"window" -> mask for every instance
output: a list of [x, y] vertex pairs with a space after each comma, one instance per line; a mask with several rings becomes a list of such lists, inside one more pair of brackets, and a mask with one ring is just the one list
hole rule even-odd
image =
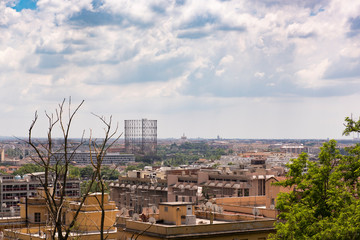
[[35, 213], [34, 214], [34, 222], [36, 223], [40, 223], [41, 221], [41, 214], [37, 212]]
[[175, 202], [178, 202], [178, 195], [176, 195], [175, 198]]
[[185, 197], [182, 197], [182, 202], [185, 202]]
[[189, 197], [189, 202], [192, 202], [192, 197]]
[[249, 196], [249, 189], [244, 189], [244, 196]]

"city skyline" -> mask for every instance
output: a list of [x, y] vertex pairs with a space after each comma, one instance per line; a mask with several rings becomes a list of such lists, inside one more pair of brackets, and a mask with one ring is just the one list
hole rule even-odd
[[69, 1], [57, 0], [6, 0], [0, 2], [0, 82], [2, 89], [0, 106], [2, 136], [26, 136], [36, 109], [41, 118], [35, 132], [35, 137], [44, 137], [46, 129], [44, 110], [51, 112], [65, 98], [71, 96], [74, 106], [84, 99], [85, 103], [75, 120], [72, 137], [80, 137], [83, 130], [93, 129], [94, 136], [102, 136], [102, 125], [92, 113], [108, 117], [112, 114], [114, 122], [119, 122], [119, 130], [123, 132], [125, 119], [158, 119], [158, 138], [179, 138], [184, 134], [190, 138], [214, 138], [218, 135], [223, 138], [256, 139], [311, 139], [342, 138], [344, 118], [352, 114], [357, 119], [360, 114], [358, 103], [360, 99], [360, 1], [280, 1], [275, 0], [251, 1], [138, 1], [86, 0]]

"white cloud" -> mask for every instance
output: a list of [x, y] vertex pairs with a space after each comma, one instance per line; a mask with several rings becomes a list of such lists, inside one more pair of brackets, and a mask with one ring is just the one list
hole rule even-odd
[[298, 84], [303, 87], [308, 88], [316, 88], [320, 87], [325, 86], [329, 83], [323, 80], [323, 76], [326, 70], [330, 65], [330, 63], [328, 59], [324, 59], [324, 60], [317, 64], [312, 64], [309, 68], [300, 70], [301, 71], [296, 72], [296, 75], [298, 80]]
[[[209, 118], [220, 113], [231, 119], [239, 119], [241, 110], [253, 115], [255, 110], [266, 112], [274, 125], [280, 126], [276, 120], [283, 107], [300, 106], [288, 100], [292, 98], [307, 104], [310, 97], [322, 97], [326, 99], [340, 98], [344, 101], [355, 98], [353, 94], [360, 91], [360, 75], [359, 66], [360, 46], [357, 37], [349, 37], [351, 20], [359, 16], [360, 3], [351, 0], [313, 1], [185, 1], [183, 5], [170, 1], [155, 0], [151, 1], [107, 0], [99, 1], [97, 6], [92, 0], [38, 0], [36, 10], [24, 9], [20, 13], [9, 7], [12, 1], [0, 1], [0, 85], [5, 90], [2, 95], [3, 113], [15, 119], [23, 111], [22, 119], [37, 106], [50, 106], [70, 94], [73, 98], [85, 99], [90, 102], [88, 109], [102, 110], [126, 118], [143, 112], [174, 121], [175, 117], [183, 119], [188, 115], [195, 116], [187, 122], [190, 130], [191, 121], [200, 124], [204, 116]], [[221, 124], [229, 127], [222, 136], [231, 135], [230, 126], [238, 126], [234, 121], [222, 120], [220, 116], [209, 121], [209, 125]], [[266, 109], [252, 101], [265, 102], [272, 99]], [[195, 134], [206, 136], [205, 126]], [[287, 104], [275, 100], [288, 96]], [[316, 106], [323, 107], [326, 101], [320, 100]], [[2, 125], [11, 124], [10, 120], [2, 119]], [[162, 136], [173, 136], [164, 132]], [[242, 121], [246, 125], [252, 121]], [[250, 102], [249, 109], [245, 106]], [[241, 131], [235, 133], [241, 135]]]
[[263, 72], [257, 72], [253, 75], [258, 78], [263, 78], [265, 75], [265, 73]]

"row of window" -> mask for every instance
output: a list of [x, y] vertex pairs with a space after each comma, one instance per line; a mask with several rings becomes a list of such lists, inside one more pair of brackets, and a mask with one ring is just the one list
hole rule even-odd
[[213, 177], [209, 177], [209, 180], [214, 181], [230, 182], [236, 183], [243, 182], [248, 182], [248, 180], [240, 179], [231, 179], [221, 178]]
[[[185, 200], [186, 200], [184, 195], [183, 197], [182, 195], [181, 200], [181, 202], [187, 202]], [[177, 194], [175, 197], [175, 201], [178, 202], [179, 202], [179, 197]], [[191, 197], [189, 197], [189, 201], [188, 202], [192, 202], [193, 198]]]
[[27, 196], [27, 192], [22, 192], [24, 193], [9, 193], [3, 194], [2, 200], [3, 198], [3, 200], [12, 199], [18, 198], [19, 200], [21, 197], [25, 197]]

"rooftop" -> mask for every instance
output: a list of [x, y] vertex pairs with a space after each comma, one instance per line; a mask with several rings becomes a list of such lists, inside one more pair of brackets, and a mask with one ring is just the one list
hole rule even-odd
[[189, 202], [161, 202], [163, 203], [159, 203], [159, 205], [163, 205], [174, 206], [181, 206], [188, 205], [192, 205], [195, 203]]

